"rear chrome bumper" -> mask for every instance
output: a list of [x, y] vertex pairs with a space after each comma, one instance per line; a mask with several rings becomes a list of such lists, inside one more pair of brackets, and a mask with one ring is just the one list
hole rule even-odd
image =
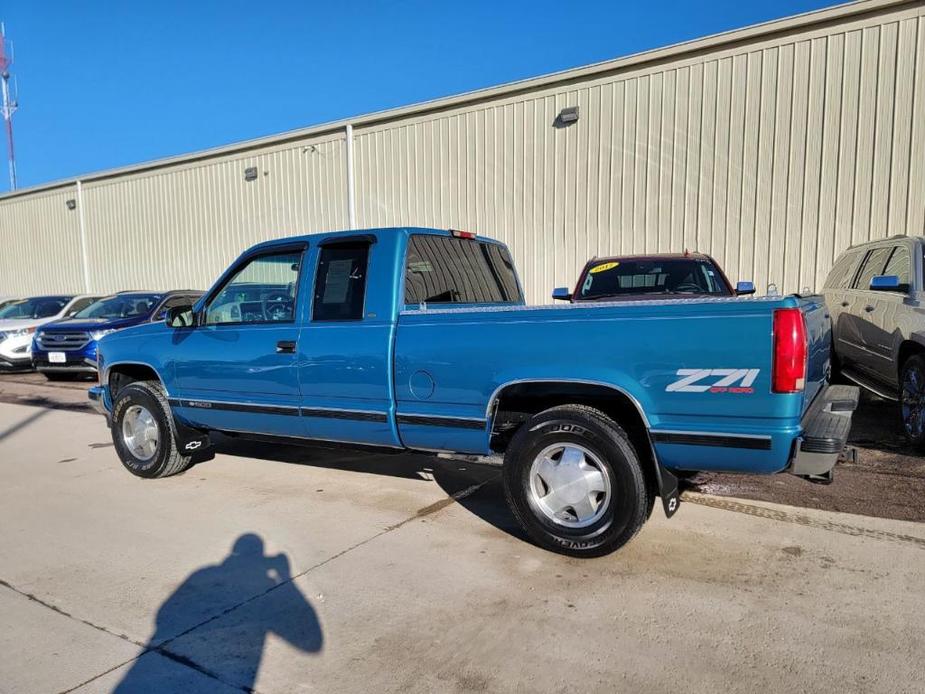
[[792, 474], [818, 480], [824, 480], [831, 477], [831, 472], [847, 443], [851, 425], [852, 416], [858, 404], [859, 388], [855, 386], [841, 385], [831, 385], [819, 394], [805, 414], [801, 422], [803, 433], [796, 439], [793, 457], [787, 471]]

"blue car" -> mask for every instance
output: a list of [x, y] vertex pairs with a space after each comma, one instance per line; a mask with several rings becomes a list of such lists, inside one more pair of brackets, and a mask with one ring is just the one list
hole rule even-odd
[[201, 292], [186, 291], [158, 292], [128, 291], [101, 298], [69, 318], [46, 324], [35, 335], [32, 347], [33, 366], [50, 380], [66, 380], [85, 374], [97, 374], [97, 343], [103, 336], [122, 329], [153, 321], [163, 320], [168, 310], [175, 306], [188, 305], [197, 300]]

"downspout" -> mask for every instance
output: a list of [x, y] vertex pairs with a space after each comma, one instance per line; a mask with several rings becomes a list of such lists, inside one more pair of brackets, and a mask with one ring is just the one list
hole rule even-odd
[[84, 285], [85, 292], [90, 294], [90, 283], [88, 253], [84, 207], [82, 195], [82, 184], [80, 180], [76, 181], [78, 215], [81, 245]]
[[348, 228], [352, 230], [356, 229], [355, 193], [354, 178], [353, 130], [352, 124], [345, 125], [346, 145], [346, 166], [347, 188], [347, 206]]

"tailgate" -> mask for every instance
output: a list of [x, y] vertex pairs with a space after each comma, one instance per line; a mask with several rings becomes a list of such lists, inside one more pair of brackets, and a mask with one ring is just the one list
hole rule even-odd
[[828, 380], [830, 371], [831, 329], [830, 317], [821, 295], [800, 297], [800, 307], [803, 312], [807, 331], [807, 369], [802, 412], [805, 413]]

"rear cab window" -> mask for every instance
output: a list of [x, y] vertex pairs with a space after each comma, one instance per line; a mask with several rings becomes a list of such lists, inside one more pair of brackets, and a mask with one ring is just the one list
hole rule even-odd
[[444, 305], [523, 304], [523, 297], [509, 252], [503, 245], [475, 239], [423, 234], [412, 234], [409, 239], [405, 266], [404, 289], [404, 304], [410, 307], [420, 307], [435, 304]]

